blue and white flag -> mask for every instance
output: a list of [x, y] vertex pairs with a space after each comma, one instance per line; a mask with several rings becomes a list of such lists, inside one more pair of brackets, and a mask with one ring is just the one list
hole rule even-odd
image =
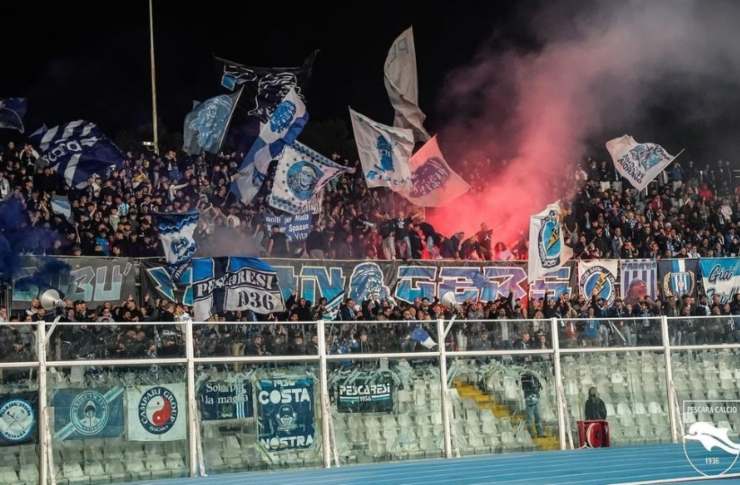
[[204, 152], [216, 154], [220, 150], [242, 90], [241, 89], [232, 95], [221, 95], [208, 99], [201, 103], [194, 101], [193, 110], [185, 117], [183, 133], [183, 151], [191, 155], [198, 155]]
[[612, 158], [615, 167], [621, 176], [625, 178], [638, 190], [644, 190], [654, 178], [658, 176], [676, 157], [671, 155], [661, 146], [653, 143], [638, 143], [632, 136], [625, 135], [611, 140], [606, 143], [606, 147]]
[[276, 107], [268, 120], [260, 125], [260, 134], [246, 155], [232, 184], [232, 190], [244, 204], [250, 203], [261, 187], [267, 175], [268, 168], [271, 160], [279, 158], [283, 151], [284, 146], [293, 142], [302, 131], [308, 120], [308, 113], [303, 102], [294, 89], [291, 89], [285, 98]]
[[27, 102], [26, 98], [11, 97], [13, 98], [0, 99], [0, 129], [10, 129], [19, 131], [20, 133], [24, 133], [25, 129], [23, 119], [25, 116], [27, 108]]
[[103, 175], [110, 167], [120, 167], [123, 162], [123, 155], [113, 142], [105, 136], [94, 123], [78, 120], [62, 126], [57, 126], [50, 129], [43, 127], [32, 134], [30, 138], [39, 148], [42, 154], [41, 159], [63, 176], [69, 186], [76, 188], [84, 188], [88, 183], [89, 178], [94, 174]]
[[621, 291], [623, 299], [627, 304], [636, 304], [646, 296], [653, 300], [657, 299], [657, 265], [655, 260], [651, 259], [633, 259], [631, 260], [620, 260], [620, 273]]
[[215, 313], [222, 313], [226, 311], [242, 311], [251, 310], [255, 313], [266, 314], [285, 311], [285, 305], [276, 272], [268, 263], [257, 258], [245, 257], [221, 257], [219, 258], [195, 258], [191, 260], [192, 276], [192, 292], [194, 317], [196, 321], [206, 321]]
[[469, 191], [471, 186], [449, 167], [439, 147], [436, 136], [434, 136], [417, 151], [410, 159], [411, 175], [411, 187], [407, 190], [398, 192], [415, 205], [421, 207], [439, 207], [447, 205], [455, 199]]
[[86, 389], [59, 389], [55, 391], [53, 399], [54, 415], [54, 440], [101, 438], [112, 438], [122, 436], [124, 422], [123, 399], [124, 387], [115, 387], [108, 390]]
[[173, 277], [177, 279], [186, 265], [193, 257], [197, 250], [198, 246], [194, 238], [194, 232], [197, 226], [199, 214], [195, 212], [181, 214], [171, 213], [159, 213], [155, 214], [155, 222], [162, 244], [166, 260], [175, 273]]
[[56, 195], [52, 197], [50, 203], [52, 212], [62, 216], [71, 223], [73, 221], [71, 207], [69, 200], [66, 196]]
[[660, 282], [662, 292], [664, 297], [672, 296], [678, 299], [684, 295], [695, 296], [697, 288], [697, 280], [699, 273], [699, 268], [698, 259], [667, 259], [657, 261], [658, 269], [658, 275]]
[[427, 331], [421, 326], [417, 326], [410, 334], [410, 338], [420, 344], [424, 347], [428, 349], [434, 348], [437, 344], [431, 337]]
[[544, 277], [546, 273], [557, 271], [568, 260], [572, 257], [572, 250], [565, 245], [564, 231], [561, 224], [562, 214], [559, 201], [547, 206], [545, 210], [530, 217], [529, 235], [528, 278], [530, 283]]
[[286, 235], [288, 242], [298, 241], [302, 241], [306, 240], [313, 227], [314, 214], [308, 213], [296, 215], [288, 214], [279, 214], [267, 209], [263, 214], [264, 221], [264, 225], [270, 228], [276, 225], [280, 227], [280, 232]]
[[210, 379], [203, 382], [199, 387], [198, 395], [200, 404], [201, 419], [205, 421], [248, 418], [253, 416], [253, 409], [252, 386], [248, 379], [238, 378], [233, 380], [215, 381]]
[[740, 258], [700, 258], [699, 263], [704, 289], [711, 305], [713, 295], [718, 295], [721, 304], [730, 303], [734, 300], [736, 294], [740, 293]]
[[15, 394], [6, 394], [0, 395], [0, 446], [15, 446], [24, 443], [35, 441], [37, 436], [38, 418], [38, 393], [34, 392], [26, 392]]
[[290, 449], [303, 449], [313, 447], [315, 430], [314, 380], [309, 377], [295, 379], [288, 378], [278, 379], [259, 379], [258, 384], [257, 402], [258, 408], [258, 425], [259, 443], [268, 452], [280, 451]]
[[407, 189], [411, 186], [411, 171], [409, 163], [414, 147], [413, 133], [411, 129], [387, 126], [376, 122], [361, 114], [349, 108], [356, 146], [368, 187], [388, 187], [396, 191]]
[[394, 384], [393, 375], [387, 371], [361, 371], [353, 370], [349, 375], [340, 377], [337, 383], [336, 401], [337, 411], [341, 413], [393, 413], [393, 402]]
[[334, 162], [315, 151], [296, 141], [285, 147], [278, 164], [268, 202], [274, 208], [293, 214], [302, 214], [307, 212], [311, 203], [318, 196], [329, 181], [335, 177], [344, 173], [352, 173], [354, 170]]
[[580, 260], [578, 263], [578, 282], [579, 294], [590, 301], [593, 297], [604, 300], [607, 307], [611, 307], [617, 296], [618, 260]]

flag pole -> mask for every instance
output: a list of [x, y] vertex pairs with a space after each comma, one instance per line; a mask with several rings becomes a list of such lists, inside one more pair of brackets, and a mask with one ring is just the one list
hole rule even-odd
[[158, 133], [157, 112], [156, 89], [155, 55], [154, 45], [153, 24], [153, 7], [152, 0], [149, 0], [149, 20], [150, 42], [150, 53], [151, 75], [152, 103], [153, 129], [153, 134], [154, 152], [159, 155]]

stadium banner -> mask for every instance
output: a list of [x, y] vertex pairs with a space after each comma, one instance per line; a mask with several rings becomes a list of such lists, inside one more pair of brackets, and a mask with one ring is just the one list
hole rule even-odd
[[658, 296], [657, 289], [657, 265], [655, 260], [651, 259], [637, 259], [633, 260], [620, 260], [620, 271], [622, 295], [626, 304], [636, 304], [646, 296], [653, 300]]
[[[511, 294], [515, 302], [529, 295], [537, 300], [547, 294], [549, 298], [559, 298], [561, 294], [571, 295], [577, 286], [576, 262], [570, 261], [556, 271], [549, 272], [532, 284], [527, 285], [527, 261], [437, 261], [433, 260], [415, 261], [381, 261], [286, 259], [264, 259], [270, 264], [277, 275], [279, 285], [284, 301], [292, 295], [304, 298], [314, 303], [324, 296], [328, 301], [327, 319], [337, 311], [342, 300], [348, 296], [359, 302], [371, 298], [383, 299], [391, 297], [398, 301], [413, 303], [416, 298], [427, 298], [431, 301], [451, 291], [459, 304], [469, 300], [482, 301], [491, 301]], [[188, 305], [193, 305], [193, 290], [188, 270], [181, 280], [172, 281], [163, 260], [147, 260], [142, 291], [158, 294], [172, 301], [182, 302]]]
[[582, 260], [578, 262], [578, 282], [579, 294], [589, 300], [595, 296], [597, 300], [604, 298], [607, 307], [611, 307], [617, 297], [618, 287], [618, 260], [598, 260], [586, 261]]
[[253, 406], [252, 385], [249, 380], [242, 378], [230, 380], [206, 380], [198, 386], [198, 398], [200, 405], [201, 420], [206, 421], [249, 418], [254, 417]]
[[621, 176], [628, 180], [632, 186], [639, 190], [644, 190], [649, 184], [654, 179], [676, 158], [668, 153], [663, 147], [654, 143], [639, 143], [632, 137], [628, 135], [610, 140], [606, 143], [606, 147], [612, 158], [615, 168]]
[[443, 207], [469, 191], [470, 187], [467, 182], [449, 167], [440, 149], [435, 135], [414, 154], [409, 161], [412, 172], [411, 177], [411, 187], [407, 190], [400, 190], [397, 192], [418, 207]]
[[700, 270], [702, 277], [702, 281], [705, 293], [709, 299], [710, 303], [714, 295], [718, 295], [720, 299], [720, 304], [730, 303], [733, 301], [735, 294], [740, 293], [740, 258], [700, 258], [699, 263]]
[[[118, 304], [130, 295], [134, 296], [138, 295], [136, 268], [137, 260], [130, 258], [76, 257], [60, 257], [55, 258], [69, 267], [69, 271], [62, 271], [48, 277], [40, 277], [46, 285], [28, 284], [23, 290], [14, 287], [12, 294], [12, 306], [13, 310], [27, 309], [30, 302], [37, 297], [39, 292], [47, 288], [54, 288], [59, 290], [65, 298], [73, 301], [80, 300], [86, 302], [89, 308], [94, 309], [107, 302]], [[46, 259], [32, 256], [22, 256], [20, 268], [15, 280], [30, 276], [37, 276], [36, 272]]]
[[175, 383], [147, 386], [135, 386], [126, 390], [127, 413], [127, 440], [132, 441], [169, 441], [182, 440], [186, 438], [187, 423], [187, 403], [184, 383]]
[[34, 392], [24, 392], [26, 393], [8, 394], [0, 395], [0, 446], [13, 446], [30, 442], [35, 442], [37, 438], [38, 414], [38, 394]]
[[280, 227], [280, 231], [285, 234], [289, 242], [300, 241], [305, 241], [313, 228], [314, 218], [314, 214], [309, 213], [297, 215], [282, 213], [278, 213], [274, 211], [265, 211], [263, 216], [265, 225], [269, 228], [276, 225]]
[[565, 245], [564, 232], [561, 226], [562, 214], [559, 201], [549, 205], [542, 211], [530, 217], [529, 234], [528, 275], [529, 280], [536, 280], [548, 272], [558, 270], [564, 263], [572, 257], [572, 249]]
[[309, 377], [300, 378], [260, 379], [258, 383], [257, 401], [258, 411], [258, 426], [259, 442], [264, 449], [269, 452], [293, 449], [301, 449], [310, 448], [314, 442], [315, 423], [314, 416], [315, 411], [314, 400], [314, 380]]
[[699, 274], [699, 259], [669, 259], [657, 261], [659, 285], [663, 296], [666, 297], [672, 296], [678, 299], [685, 295], [692, 296], [696, 296], [697, 292], [697, 277]]
[[55, 391], [52, 401], [54, 412], [54, 440], [61, 440], [120, 437], [123, 432], [124, 413], [123, 408], [124, 387], [116, 387], [109, 389], [59, 389]]
[[336, 383], [336, 404], [338, 412], [343, 413], [393, 413], [394, 397], [394, 383], [392, 375], [388, 372], [370, 371], [353, 371], [346, 375], [339, 377]]
[[199, 218], [199, 212], [189, 212], [187, 213], [154, 213], [153, 215], [166, 260], [170, 266], [175, 278], [179, 277], [198, 249], [198, 245], [194, 238], [194, 234]]

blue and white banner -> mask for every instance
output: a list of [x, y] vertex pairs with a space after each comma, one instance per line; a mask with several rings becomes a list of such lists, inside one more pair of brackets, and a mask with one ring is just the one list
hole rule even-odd
[[393, 376], [387, 371], [364, 371], [352, 370], [349, 374], [338, 379], [336, 385], [336, 401], [337, 411], [341, 413], [389, 413], [393, 412], [394, 396], [394, 385]]
[[285, 145], [292, 143], [302, 131], [308, 120], [308, 114], [305, 105], [294, 89], [291, 89], [283, 100], [277, 105], [267, 121], [262, 123], [260, 127], [260, 133], [239, 167], [239, 171], [232, 184], [232, 190], [244, 204], [250, 203], [261, 187], [267, 175], [268, 168], [271, 160], [279, 158]]
[[0, 129], [10, 129], [19, 131], [20, 133], [24, 133], [25, 129], [23, 121], [27, 110], [27, 98], [11, 97], [12, 98], [0, 99]]
[[411, 188], [411, 171], [409, 163], [414, 147], [413, 133], [411, 129], [392, 127], [378, 123], [349, 108], [356, 146], [368, 187], [388, 187], [396, 191]]
[[206, 321], [215, 313], [222, 313], [226, 311], [241, 311], [250, 310], [259, 314], [285, 311], [285, 305], [276, 272], [269, 264], [257, 258], [245, 257], [225, 257], [221, 258], [194, 258], [191, 263], [192, 273], [192, 294], [194, 317], [196, 321]]
[[198, 396], [200, 404], [201, 419], [205, 421], [250, 418], [254, 415], [253, 407], [252, 386], [248, 379], [240, 378], [229, 380], [206, 380], [199, 385]]
[[564, 232], [561, 225], [562, 215], [559, 201], [547, 206], [545, 210], [530, 217], [529, 234], [528, 277], [531, 282], [544, 277], [546, 273], [558, 271], [566, 261], [572, 257], [572, 250], [565, 245]]
[[127, 389], [126, 393], [127, 413], [127, 440], [132, 441], [164, 441], [185, 440], [187, 432], [187, 403], [184, 383], [174, 383], [172, 384], [160, 384], [148, 386], [135, 386]]
[[302, 449], [309, 448], [313, 445], [315, 431], [314, 382], [312, 378], [305, 377], [297, 379], [286, 378], [282, 379], [259, 379], [258, 384], [257, 402], [258, 410], [258, 425], [259, 441], [262, 447], [269, 452], [293, 449]]
[[194, 101], [193, 110], [187, 114], [184, 121], [183, 138], [183, 151], [191, 155], [198, 155], [204, 152], [215, 154], [220, 150], [242, 90], [241, 89], [232, 95], [221, 95], [208, 99], [201, 103]]
[[93, 174], [103, 175], [109, 168], [122, 166], [123, 160], [123, 155], [113, 142], [105, 136], [99, 128], [93, 123], [81, 120], [77, 120], [61, 126], [57, 126], [50, 129], [43, 127], [32, 134], [29, 138], [37, 145], [41, 152], [41, 159], [63, 176], [69, 187], [83, 188], [87, 185], [90, 178]]
[[107, 390], [99, 389], [59, 389], [55, 391], [52, 401], [54, 409], [54, 440], [101, 438], [108, 438], [119, 437], [123, 432], [124, 417], [123, 404], [124, 387], [115, 387]]
[[295, 215], [283, 213], [279, 214], [265, 209], [263, 216], [264, 220], [264, 225], [270, 228], [276, 225], [280, 227], [280, 232], [285, 234], [289, 242], [306, 240], [313, 227], [314, 215], [310, 213]]
[[593, 261], [580, 260], [578, 263], [578, 284], [580, 295], [590, 300], [595, 296], [597, 300], [604, 299], [607, 307], [611, 307], [617, 296], [618, 288], [617, 284], [618, 272], [618, 260], [591, 260]]
[[271, 192], [268, 198], [269, 205], [277, 209], [296, 215], [308, 212], [310, 205], [319, 195], [331, 179], [344, 173], [352, 173], [354, 170], [334, 162], [315, 151], [296, 141], [284, 148], [282, 155], [277, 166]]
[[697, 292], [697, 279], [699, 275], [699, 268], [698, 259], [674, 259], [670, 260], [660, 260], [657, 262], [658, 270], [658, 275], [662, 292], [664, 297], [672, 296], [676, 298], [680, 298], [685, 295], [691, 296], [695, 296]]
[[38, 415], [38, 394], [34, 392], [25, 392], [27, 393], [9, 394], [0, 395], [0, 446], [13, 446], [34, 441], [37, 437]]
[[656, 261], [652, 259], [637, 259], [633, 260], [620, 260], [620, 277], [621, 293], [625, 303], [633, 305], [647, 297], [654, 301], [658, 297], [657, 284], [657, 273], [658, 273]]
[[412, 172], [412, 183], [409, 190], [398, 192], [415, 205], [421, 207], [438, 207], [447, 205], [455, 199], [469, 191], [470, 187], [465, 181], [449, 167], [438, 145], [437, 138], [435, 135], [410, 158], [410, 165]]
[[197, 250], [198, 246], [194, 238], [194, 232], [197, 226], [199, 216], [197, 212], [179, 214], [171, 213], [167, 214], [163, 213], [155, 213], [155, 224], [157, 228], [163, 248], [166, 261], [171, 267], [175, 274], [174, 278], [179, 278], [185, 268], [184, 267], [193, 257]]
[[53, 213], [63, 216], [65, 219], [71, 223], [73, 222], [71, 207], [69, 200], [67, 196], [59, 195], [54, 195], [50, 201], [51, 209]]
[[606, 143], [606, 147], [611, 156], [615, 167], [621, 176], [625, 178], [638, 190], [644, 190], [654, 178], [658, 176], [675, 158], [659, 145], [652, 143], [638, 143], [632, 136], [626, 135], [611, 140]]
[[711, 305], [713, 295], [718, 295], [721, 304], [730, 303], [733, 301], [735, 295], [740, 292], [740, 258], [700, 258], [699, 263], [705, 293], [709, 299]]

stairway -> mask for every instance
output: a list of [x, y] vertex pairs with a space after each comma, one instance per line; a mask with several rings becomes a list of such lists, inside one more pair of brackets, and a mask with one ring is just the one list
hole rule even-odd
[[[459, 380], [454, 380], [453, 385], [461, 399], [472, 399], [481, 410], [490, 410], [497, 419], [509, 419], [513, 425], [517, 425], [526, 418], [521, 414], [517, 413], [508, 405], [496, 402], [492, 396], [482, 391], [473, 385]], [[539, 438], [533, 436], [533, 441], [536, 445], [538, 450], [556, 450], [560, 449], [558, 436], [550, 426], [542, 425], [546, 436]]]

